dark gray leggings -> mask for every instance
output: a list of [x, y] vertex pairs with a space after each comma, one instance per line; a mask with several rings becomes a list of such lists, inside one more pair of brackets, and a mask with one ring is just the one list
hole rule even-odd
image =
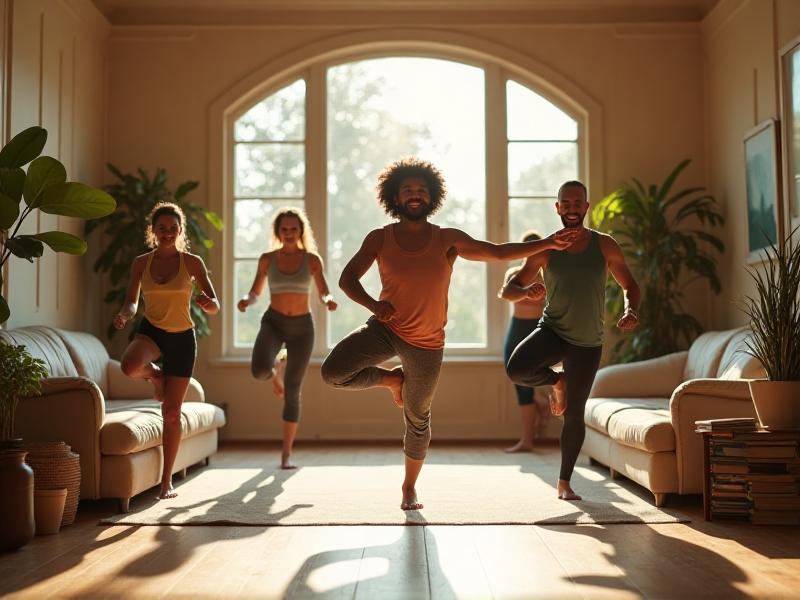
[[507, 374], [515, 384], [531, 387], [554, 384], [558, 379], [558, 374], [549, 367], [562, 361], [566, 387], [566, 409], [560, 441], [561, 457], [560, 479], [569, 481], [585, 437], [584, 409], [599, 366], [603, 346], [591, 347], [582, 347], [568, 343], [548, 328], [539, 326], [516, 347], [506, 365]]
[[321, 373], [325, 382], [336, 387], [355, 390], [379, 386], [386, 369], [376, 366], [397, 355], [400, 359], [404, 374], [404, 381], [402, 392], [404, 403], [403, 409], [405, 422], [404, 451], [409, 458], [420, 460], [425, 458], [431, 436], [430, 424], [432, 400], [437, 386], [443, 355], [443, 349], [426, 349], [413, 346], [404, 341], [372, 316], [365, 325], [352, 332], [336, 345], [322, 364]]
[[314, 340], [314, 323], [310, 313], [296, 316], [286, 316], [269, 307], [262, 317], [260, 330], [256, 338], [252, 353], [251, 370], [253, 377], [262, 380], [269, 380], [273, 375], [273, 367], [276, 356], [285, 342], [287, 353], [287, 359], [284, 382], [284, 400], [283, 421], [298, 422], [300, 414], [300, 395], [302, 383], [312, 352]]

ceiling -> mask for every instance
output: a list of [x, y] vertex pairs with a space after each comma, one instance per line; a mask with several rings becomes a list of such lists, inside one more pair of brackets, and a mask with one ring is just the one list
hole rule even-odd
[[[96, 7], [113, 25], [266, 24], [273, 23], [302, 25], [307, 22], [311, 24], [350, 23], [354, 16], [378, 19], [411, 11], [414, 18], [428, 20], [432, 17], [468, 24], [501, 22], [528, 23], [620, 23], [697, 22], [702, 20], [720, 0], [93, 0]], [[312, 18], [311, 11], [327, 15], [324, 19]]]

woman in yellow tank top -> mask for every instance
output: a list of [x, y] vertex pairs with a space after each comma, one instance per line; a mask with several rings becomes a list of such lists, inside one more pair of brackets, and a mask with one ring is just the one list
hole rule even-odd
[[[172, 471], [181, 439], [181, 407], [192, 375], [196, 354], [196, 343], [193, 322], [190, 315], [190, 306], [195, 282], [201, 290], [195, 297], [195, 301], [205, 313], [216, 314], [220, 307], [202, 259], [186, 251], [188, 247], [184, 226], [186, 218], [179, 206], [164, 202], [156, 205], [151, 213], [146, 233], [146, 243], [155, 250], [139, 256], [134, 260], [125, 302], [112, 321], [119, 330], [136, 314], [141, 291], [145, 305], [144, 315], [136, 335], [123, 354], [120, 367], [128, 377], [148, 379], [153, 385], [155, 398], [162, 402], [163, 431], [162, 442], [164, 459], [159, 499], [171, 498], [177, 496], [172, 487]], [[153, 363], [160, 358], [162, 362], [161, 368]]]

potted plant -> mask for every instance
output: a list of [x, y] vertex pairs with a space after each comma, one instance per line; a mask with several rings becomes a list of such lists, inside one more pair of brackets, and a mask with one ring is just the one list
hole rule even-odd
[[[592, 208], [591, 217], [596, 228], [605, 230], [616, 238], [639, 282], [642, 292], [639, 328], [616, 343], [612, 351], [617, 362], [637, 361], [664, 355], [686, 348], [704, 330], [698, 320], [686, 311], [682, 303], [686, 288], [697, 280], [706, 280], [714, 294], [720, 294], [721, 284], [716, 269], [716, 254], [724, 251], [723, 241], [705, 229], [723, 224], [724, 219], [717, 209], [715, 199], [700, 186], [673, 191], [672, 187], [680, 173], [691, 163], [688, 158], [679, 163], [661, 184], [652, 184], [646, 187], [637, 179], [623, 185], [601, 200]], [[606, 312], [616, 315], [621, 314], [623, 300], [619, 286], [609, 285], [606, 295]]]
[[749, 381], [750, 389], [757, 415], [762, 426], [769, 429], [800, 429], [800, 244], [796, 239], [800, 226], [786, 238], [764, 249], [765, 259], [761, 266], [747, 267], [756, 287], [755, 296], [745, 296], [743, 310], [749, 318], [753, 337], [746, 342], [748, 352], [762, 363], [768, 379]]
[[[12, 138], [0, 151], [0, 323], [7, 321], [11, 313], [3, 288], [3, 268], [13, 255], [32, 262], [43, 254], [45, 244], [55, 251], [79, 255], [86, 251], [86, 242], [68, 232], [50, 231], [27, 234], [20, 233], [23, 222], [37, 210], [50, 214], [89, 219], [104, 216], [114, 211], [115, 203], [110, 194], [78, 182], [68, 182], [65, 167], [55, 158], [40, 155], [47, 141], [47, 130], [35, 126], [24, 130]], [[38, 392], [41, 380], [48, 375], [44, 363], [30, 355], [24, 346], [14, 346], [0, 341], [0, 550], [14, 549], [24, 545], [33, 536], [33, 473], [24, 462], [25, 453], [21, 440], [14, 439], [14, 413], [20, 397]]]
[[[136, 175], [124, 173], [112, 164], [107, 164], [108, 169], [120, 181], [104, 187], [117, 201], [117, 210], [103, 218], [87, 222], [85, 226], [86, 236], [99, 227], [109, 237], [109, 242], [94, 264], [95, 272], [108, 273], [111, 289], [105, 294], [104, 302], [116, 307], [124, 303], [129, 277], [129, 271], [135, 257], [149, 251], [144, 236], [148, 216], [155, 204], [161, 201], [171, 201], [179, 205], [186, 216], [186, 232], [193, 252], [200, 254], [206, 260], [213, 243], [204, 227], [205, 222], [220, 231], [223, 225], [221, 218], [214, 212], [187, 201], [184, 196], [199, 186], [198, 181], [186, 181], [180, 184], [173, 193], [167, 185], [167, 175], [165, 169], [157, 168], [154, 176], [139, 168]], [[197, 336], [210, 335], [207, 314], [192, 302], [191, 313]], [[110, 323], [106, 334], [111, 339], [117, 331]], [[130, 329], [130, 337], [134, 336], [137, 329], [136, 325]], [[135, 317], [134, 326], [141, 318], [141, 314]]]
[[42, 379], [48, 374], [43, 361], [32, 357], [24, 346], [16, 346], [0, 341], [0, 551], [12, 550], [22, 546], [32, 539], [35, 530], [34, 515], [34, 487], [33, 472], [24, 461], [26, 453], [22, 447], [22, 440], [14, 438], [14, 419], [16, 407], [20, 397], [37, 393]]

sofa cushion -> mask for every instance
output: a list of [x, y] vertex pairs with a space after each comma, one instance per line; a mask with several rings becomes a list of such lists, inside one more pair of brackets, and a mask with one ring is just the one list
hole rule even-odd
[[46, 366], [50, 377], [77, 377], [79, 374], [63, 341], [54, 328], [42, 326], [29, 326], [7, 330], [0, 330], [0, 339], [9, 344], [25, 346], [32, 357], [42, 359]]
[[724, 352], [729, 342], [740, 329], [706, 332], [699, 336], [691, 345], [684, 372], [683, 380], [716, 377], [718, 367]]
[[729, 380], [736, 379], [755, 379], [766, 378], [766, 374], [759, 360], [747, 353], [746, 339], [752, 338], [752, 334], [748, 328], [741, 328], [731, 339], [726, 347], [717, 370], [716, 378]]
[[605, 434], [608, 434], [608, 424], [611, 418], [618, 412], [634, 408], [655, 409], [668, 409], [669, 405], [669, 398], [589, 398], [585, 406], [584, 419], [586, 425]]
[[62, 330], [56, 330], [64, 342], [79, 375], [89, 378], [96, 383], [106, 398], [108, 394], [108, 376], [107, 371], [109, 356], [105, 347], [98, 338], [88, 333]]
[[661, 452], [674, 452], [676, 447], [674, 430], [672, 425], [668, 400], [662, 408], [631, 408], [614, 413], [608, 421], [608, 433], [612, 440], [620, 444], [652, 453]]
[[[162, 440], [163, 421], [161, 414], [161, 403], [154, 400], [106, 400], [106, 418], [100, 433], [100, 450], [102, 455], [125, 455], [160, 445]], [[200, 433], [223, 426], [225, 422], [222, 410], [213, 404], [198, 402], [183, 402], [181, 409], [182, 440]]]

